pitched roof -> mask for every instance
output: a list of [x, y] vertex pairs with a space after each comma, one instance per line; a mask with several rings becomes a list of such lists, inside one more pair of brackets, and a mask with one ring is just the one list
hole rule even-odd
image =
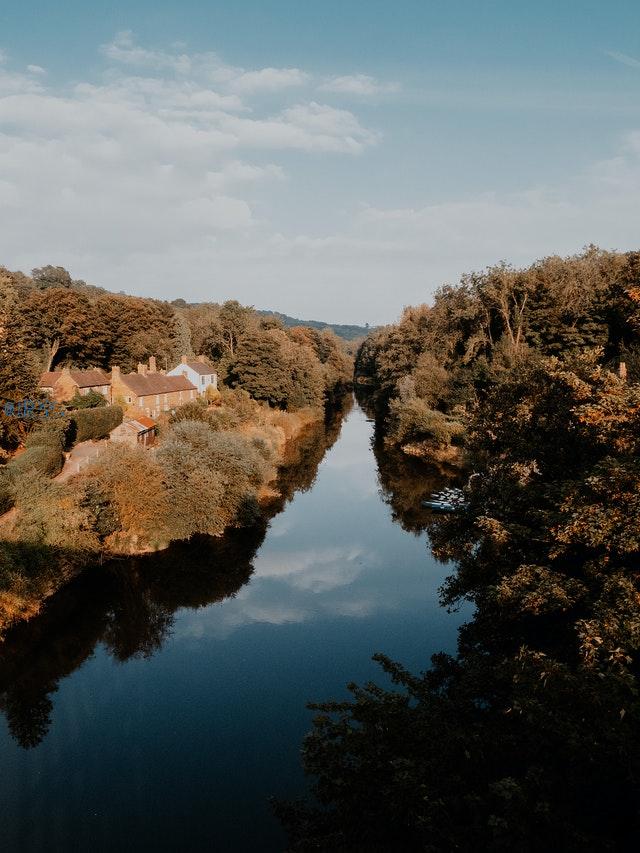
[[195, 385], [183, 375], [177, 376], [170, 376], [165, 374], [155, 373], [140, 374], [136, 373], [122, 374], [121, 378], [124, 384], [138, 396], [142, 396], [175, 392], [187, 390], [197, 390]]
[[46, 371], [41, 374], [40, 383], [40, 387], [53, 387], [53, 386], [61, 374], [61, 371]]
[[136, 421], [140, 424], [146, 429], [150, 429], [156, 427], [156, 422], [152, 419], [144, 415], [142, 415], [135, 418]]
[[[99, 369], [95, 369], [81, 370], [71, 369], [70, 373], [73, 380], [80, 388], [109, 385], [110, 381], [108, 375]], [[55, 383], [62, 375], [62, 371], [55, 371], [43, 372], [40, 381], [40, 387], [53, 387]]]
[[172, 370], [174, 371], [182, 367], [188, 367], [190, 368], [200, 375], [211, 375], [215, 373], [214, 368], [208, 364], [198, 361], [188, 361], [187, 363], [182, 362], [176, 365]]
[[211, 375], [215, 372], [213, 367], [205, 363], [197, 361], [186, 362], [188, 366], [200, 375]]

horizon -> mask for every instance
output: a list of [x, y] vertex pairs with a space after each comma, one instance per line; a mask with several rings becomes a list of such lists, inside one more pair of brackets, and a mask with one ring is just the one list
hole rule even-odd
[[0, 260], [10, 268], [26, 271], [47, 264], [64, 266], [75, 277], [115, 292], [194, 302], [235, 300], [297, 317], [344, 325], [393, 323], [406, 305], [429, 302], [436, 288], [500, 261], [523, 267], [547, 255], [574, 255], [590, 244], [621, 251], [637, 248], [640, 178], [640, 45], [636, 35], [640, 10], [630, 2], [617, 2], [615, 12], [592, 2], [515, 9], [502, 0], [482, 8], [468, 1], [449, 8], [411, 1], [393, 7], [358, 0], [345, 9], [332, 0], [319, 11], [288, 2], [243, 2], [231, 8], [188, 0], [178, 10], [170, 0], [115, 3], [100, 17], [75, 0], [50, 8], [38, 2], [2, 11], [0, 45]]

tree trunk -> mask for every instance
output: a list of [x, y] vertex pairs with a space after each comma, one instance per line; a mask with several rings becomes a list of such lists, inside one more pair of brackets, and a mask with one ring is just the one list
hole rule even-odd
[[51, 343], [46, 369], [47, 372], [51, 371], [54, 360], [59, 350], [60, 342], [58, 338]]

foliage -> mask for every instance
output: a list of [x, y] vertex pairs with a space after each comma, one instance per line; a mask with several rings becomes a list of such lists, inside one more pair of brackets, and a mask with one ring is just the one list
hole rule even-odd
[[640, 551], [640, 387], [623, 382], [597, 365], [597, 354], [584, 354], [571, 370], [556, 358], [543, 360], [511, 376], [489, 394], [471, 421], [469, 445], [477, 475], [469, 482], [467, 510], [432, 525], [433, 548], [439, 558], [457, 560], [457, 568], [442, 590], [443, 602], [451, 607], [466, 598], [476, 605], [475, 619], [461, 629], [458, 656], [435, 655], [429, 673], [416, 678], [384, 658], [380, 661], [402, 690], [393, 693], [373, 686], [352, 687], [353, 702], [323, 704], [304, 749], [305, 768], [318, 779], [314, 790], [321, 807], [281, 805], [280, 810], [294, 837], [293, 849], [464, 849], [621, 849], [638, 829], [639, 703], [636, 678], [640, 641], [640, 591], [636, 566]]
[[464, 426], [459, 422], [437, 410], [431, 409], [423, 399], [416, 397], [411, 397], [407, 399], [396, 399], [390, 402], [390, 421], [389, 436], [390, 440], [402, 445], [417, 441], [426, 441], [435, 447], [452, 444], [459, 440], [464, 432]]
[[16, 457], [6, 466], [14, 482], [31, 470], [50, 477], [56, 476], [62, 469], [64, 460], [61, 447], [56, 441], [49, 443], [32, 446]]
[[107, 401], [104, 396], [95, 390], [91, 389], [87, 394], [81, 394], [76, 390], [74, 396], [65, 404], [68, 408], [73, 410], [93, 408], [105, 406], [107, 405]]
[[0, 466], [0, 515], [8, 511], [13, 505], [13, 498], [12, 481], [10, 472], [6, 466]]
[[110, 432], [123, 421], [123, 409], [119, 406], [113, 405], [89, 409], [73, 411], [69, 417], [76, 430], [75, 440], [79, 442], [107, 437]]
[[171, 510], [163, 470], [153, 456], [141, 447], [118, 444], [107, 448], [79, 477], [79, 492], [83, 495], [82, 503], [93, 516], [92, 527], [103, 536], [110, 534], [110, 542], [116, 549], [122, 544], [125, 550], [133, 548], [157, 547], [169, 540], [169, 518]]
[[62, 418], [49, 418], [40, 423], [33, 431], [28, 434], [24, 442], [25, 448], [47, 445], [63, 449], [67, 448], [71, 443], [73, 431], [73, 426], [69, 418], [66, 417]]
[[[407, 396], [424, 401], [429, 409], [435, 409], [463, 423], [493, 388], [539, 359], [556, 355], [575, 360], [586, 350], [599, 351], [600, 364], [617, 366], [618, 362], [628, 360], [631, 380], [635, 375], [634, 347], [638, 346], [640, 299], [635, 298], [640, 268], [638, 253], [615, 254], [589, 247], [581, 254], [571, 258], [548, 257], [521, 271], [500, 263], [482, 272], [463, 276], [459, 286], [444, 286], [435, 293], [434, 304], [405, 309], [399, 323], [376, 331], [363, 342], [356, 356], [356, 375], [363, 390], [386, 421], [390, 440], [403, 444], [403, 430], [397, 431], [398, 408], [409, 411]], [[400, 399], [405, 405], [393, 409], [392, 402]]]

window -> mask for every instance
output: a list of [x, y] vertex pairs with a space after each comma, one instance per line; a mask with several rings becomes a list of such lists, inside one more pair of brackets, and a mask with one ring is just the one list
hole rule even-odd
[[201, 379], [201, 385], [204, 385], [205, 383], [205, 376], [202, 376]]
[[139, 397], [139, 402], [141, 406], [144, 404], [144, 396], [140, 396], [142, 397]]

